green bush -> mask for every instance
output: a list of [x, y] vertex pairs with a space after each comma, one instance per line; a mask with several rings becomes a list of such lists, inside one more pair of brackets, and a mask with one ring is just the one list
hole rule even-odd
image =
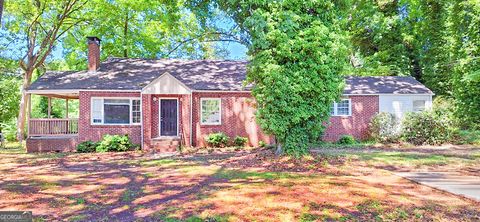
[[455, 129], [452, 125], [451, 119], [442, 112], [430, 111], [422, 111], [424, 112], [410, 113], [406, 114], [402, 122], [402, 137], [405, 141], [416, 145], [420, 145], [427, 144], [436, 145], [451, 141], [452, 138], [455, 133]]
[[266, 142], [262, 141], [259, 141], [259, 147], [263, 147], [262, 148], [267, 146]]
[[348, 145], [355, 144], [356, 142], [356, 141], [352, 135], [341, 135], [341, 136], [337, 142], [339, 144]]
[[233, 144], [236, 146], [240, 147], [244, 147], [248, 142], [248, 138], [239, 136], [236, 136], [233, 141]]
[[9, 121], [5, 123], [0, 123], [1, 132], [6, 140], [12, 142], [12, 141], [16, 141], [16, 129], [17, 131], [16, 123], [16, 119], [14, 118]]
[[96, 148], [96, 152], [112, 152], [110, 151], [119, 152], [126, 151], [134, 147], [129, 138], [128, 135], [122, 135], [124, 136], [118, 135], [105, 135]]
[[212, 133], [208, 135], [205, 139], [208, 145], [212, 147], [223, 147], [227, 146], [229, 139], [229, 137], [225, 134], [220, 132], [218, 133]]
[[400, 139], [401, 133], [401, 120], [394, 115], [389, 113], [381, 112], [374, 116], [371, 121], [369, 125], [369, 129], [371, 137], [378, 142], [396, 142]]
[[82, 153], [88, 153], [95, 152], [98, 145], [98, 143], [91, 141], [86, 141], [77, 145], [77, 152]]
[[480, 146], [480, 130], [459, 130], [456, 136], [457, 137], [455, 143], [460, 144], [468, 144]]

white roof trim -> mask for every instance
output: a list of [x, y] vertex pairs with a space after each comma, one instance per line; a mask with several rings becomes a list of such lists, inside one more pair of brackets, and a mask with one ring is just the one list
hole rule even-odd
[[142, 94], [191, 94], [192, 90], [172, 75], [167, 72], [166, 72], [154, 80], [144, 87], [141, 89]]
[[191, 92], [206, 93], [251, 93], [251, 91], [247, 90], [238, 91], [226, 90], [225, 91], [221, 90], [194, 90]]
[[74, 93], [78, 93], [81, 91], [90, 91], [109, 92], [142, 92], [139, 90], [130, 90], [124, 89], [126, 90], [110, 89], [57, 89], [54, 90], [50, 89], [41, 90], [43, 89], [37, 89], [35, 90], [27, 90], [26, 93], [37, 94], [55, 94]]
[[363, 93], [359, 94], [344, 94], [342, 95], [349, 96], [367, 96], [372, 95], [370, 96], [387, 95], [404, 96], [421, 95], [436, 95], [433, 93], [411, 93], [407, 94], [389, 93], [371, 93], [369, 94]]

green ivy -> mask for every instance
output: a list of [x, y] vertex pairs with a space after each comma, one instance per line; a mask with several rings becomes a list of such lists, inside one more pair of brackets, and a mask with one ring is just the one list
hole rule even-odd
[[281, 2], [259, 1], [249, 2], [255, 6], [252, 15], [246, 18], [243, 24], [251, 35], [252, 44], [248, 50], [252, 60], [248, 67], [248, 82], [253, 83], [254, 87], [252, 91], [257, 103], [257, 121], [265, 132], [274, 135], [278, 143], [287, 154], [298, 156], [304, 154], [308, 151], [308, 144], [319, 139], [325, 129], [324, 123], [329, 119], [330, 107], [333, 101], [338, 99], [343, 89], [343, 77], [341, 76], [347, 60], [344, 33], [340, 31], [338, 2], [328, 1], [307, 1], [286, 0]]

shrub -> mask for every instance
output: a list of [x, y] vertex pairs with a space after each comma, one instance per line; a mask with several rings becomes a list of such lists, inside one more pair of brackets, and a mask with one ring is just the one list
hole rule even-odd
[[11, 142], [17, 140], [16, 135], [16, 131], [17, 129], [16, 124], [16, 120], [14, 117], [13, 119], [5, 123], [0, 123], [0, 125], [1, 131], [5, 139], [6, 140]]
[[455, 131], [455, 130], [452, 126], [451, 119], [444, 115], [444, 113], [432, 111], [423, 111], [425, 112], [412, 113], [408, 113], [404, 118], [402, 122], [402, 138], [407, 142], [417, 145], [427, 144], [436, 145], [444, 143], [450, 141]]
[[124, 136], [118, 135], [105, 135], [96, 148], [97, 153], [98, 152], [102, 152], [117, 151], [117, 152], [126, 151], [133, 147], [134, 147], [129, 138], [128, 135], [122, 135]]
[[379, 142], [396, 142], [399, 140], [401, 133], [401, 122], [399, 118], [392, 114], [388, 113], [382, 112], [373, 117], [369, 125], [370, 134], [372, 138]]
[[229, 138], [226, 134], [222, 133], [218, 132], [220, 133], [212, 133], [208, 135], [205, 139], [208, 145], [214, 147], [224, 147], [228, 144]]
[[262, 141], [259, 141], [259, 147], [266, 147], [267, 146], [266, 142]]
[[77, 145], [77, 152], [82, 153], [88, 153], [95, 152], [98, 145], [98, 143], [91, 141], [86, 141]]
[[340, 144], [348, 145], [355, 144], [356, 142], [353, 136], [351, 135], [342, 135], [339, 139], [337, 143]]
[[239, 136], [236, 136], [233, 141], [234, 145], [240, 147], [244, 147], [248, 142], [248, 138]]

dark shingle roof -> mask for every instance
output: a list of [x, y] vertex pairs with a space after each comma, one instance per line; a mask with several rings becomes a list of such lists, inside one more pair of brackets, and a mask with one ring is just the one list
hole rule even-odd
[[71, 89], [130, 90], [140, 90], [149, 83], [163, 74], [167, 72], [172, 75], [193, 90], [208, 90], [237, 91], [246, 90], [243, 86], [243, 82], [246, 77], [246, 66], [247, 62], [243, 61], [198, 60], [185, 60], [163, 59], [156, 60], [142, 59], [127, 59], [111, 58], [101, 64], [100, 68], [95, 72], [82, 71], [74, 72], [48, 72], [32, 84], [29, 88], [31, 90], [42, 90], [46, 89], [59, 90]]
[[[156, 60], [142, 59], [127, 59], [111, 58], [101, 64], [100, 68], [95, 72], [82, 71], [52, 72], [48, 72], [37, 80], [29, 88], [29, 90], [66, 90], [71, 89], [80, 90], [84, 89], [113, 90], [140, 90], [155, 79], [167, 72], [176, 78], [191, 89], [196, 90], [239, 91], [251, 89], [243, 86], [246, 76], [246, 61], [195, 60], [185, 60], [163, 59]], [[433, 94], [430, 90], [412, 77], [395, 77], [386, 76], [382, 77], [346, 77], [346, 83], [345, 94]]]
[[347, 77], [345, 81], [346, 85], [344, 92], [344, 94], [433, 94], [433, 92], [421, 83], [412, 77], [388, 76], [376, 76], [374, 77]]

